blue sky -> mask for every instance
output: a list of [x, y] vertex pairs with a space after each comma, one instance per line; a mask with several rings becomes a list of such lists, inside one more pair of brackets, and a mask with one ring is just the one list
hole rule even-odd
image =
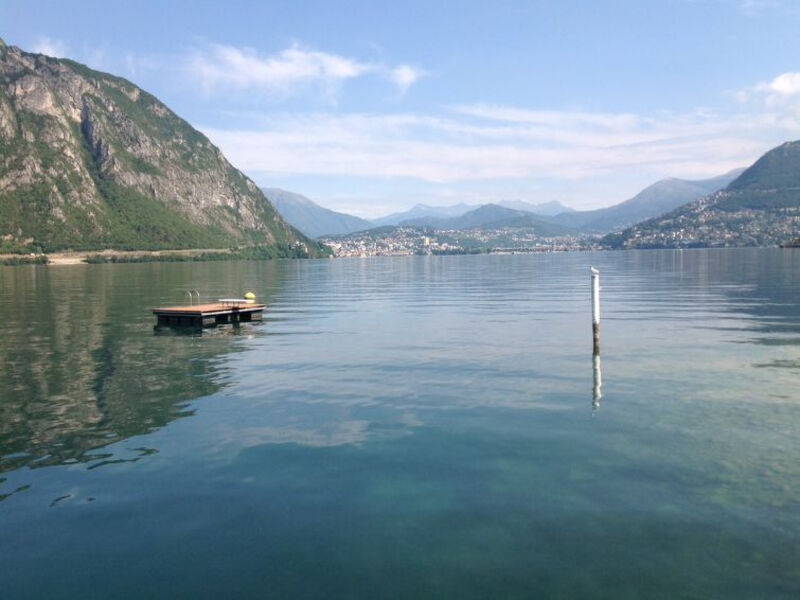
[[68, 57], [127, 78], [152, 93], [210, 137], [232, 162], [260, 184], [297, 191], [328, 207], [370, 217], [424, 203], [443, 204], [520, 199], [535, 202], [558, 200], [579, 210], [619, 203], [661, 177], [709, 177], [749, 164], [769, 148], [800, 135], [800, 3], [780, 0], [716, 0], [509, 2], [169, 2], [3, 1], [0, 5], [0, 36], [23, 49]]

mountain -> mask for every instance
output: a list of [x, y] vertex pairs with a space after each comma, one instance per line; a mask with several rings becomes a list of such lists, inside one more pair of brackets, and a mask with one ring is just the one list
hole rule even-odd
[[327, 209], [315, 203], [304, 196], [277, 188], [262, 188], [262, 190], [278, 212], [285, 220], [304, 234], [312, 238], [316, 238], [325, 235], [338, 235], [368, 229], [374, 226], [371, 222], [357, 217]]
[[533, 204], [528, 202], [516, 200], [507, 200], [496, 203], [500, 206], [544, 216], [553, 216], [564, 213], [574, 212], [574, 209], [566, 206], [557, 201], [553, 201], [537, 204]]
[[661, 180], [649, 186], [630, 199], [613, 206], [597, 210], [563, 213], [551, 218], [553, 222], [575, 228], [587, 233], [605, 233], [621, 229], [650, 218], [658, 216], [703, 197], [726, 186], [743, 172], [742, 168], [717, 177], [700, 180], [687, 180], [672, 178]]
[[431, 217], [437, 218], [454, 217], [462, 215], [467, 212], [476, 208], [476, 205], [461, 204], [447, 206], [433, 206], [422, 204], [418, 204], [407, 211], [395, 213], [372, 220], [374, 226], [398, 225], [402, 222], [417, 219]]
[[[570, 233], [606, 233], [619, 230], [647, 219], [658, 216], [703, 197], [726, 186], [743, 172], [739, 169], [713, 178], [698, 180], [687, 180], [672, 178], [661, 180], [644, 189], [635, 196], [614, 206], [588, 211], [575, 211], [555, 201], [538, 204], [521, 201], [508, 200], [479, 206], [464, 204], [448, 206], [431, 206], [419, 204], [408, 211], [392, 214], [373, 221], [373, 225], [408, 225], [457, 229], [453, 225], [459, 221], [446, 221], [463, 216], [484, 206], [489, 206], [524, 212], [540, 224], [548, 222]], [[485, 221], [471, 226], [480, 226], [490, 223]], [[488, 218], [492, 211], [481, 213]]]
[[279, 256], [318, 255], [326, 251], [288, 225], [251, 180], [233, 167], [210, 141], [154, 97], [123, 78], [96, 71], [75, 62], [22, 51], [0, 42], [0, 250], [8, 251], [111, 248], [124, 249], [209, 248], [249, 245], [263, 245]]
[[535, 233], [544, 236], [566, 235], [574, 232], [570, 228], [543, 220], [537, 215], [524, 211], [516, 210], [493, 204], [486, 204], [457, 217], [443, 218], [427, 217], [405, 220], [399, 224], [405, 226], [428, 227], [443, 230], [463, 230], [484, 228], [521, 227], [533, 229]]
[[770, 150], [724, 189], [659, 217], [648, 220], [623, 231], [606, 237], [604, 241], [608, 246], [618, 248], [660, 248], [777, 245], [800, 236], [800, 141], [793, 141]]
[[495, 204], [486, 204], [470, 210], [460, 215], [451, 217], [433, 216], [426, 216], [403, 220], [398, 224], [406, 226], [426, 227], [440, 229], [457, 230], [477, 228], [494, 222], [512, 219], [525, 214], [524, 212], [502, 207]]
[[[407, 211], [391, 214], [371, 221], [376, 226], [391, 225], [398, 225], [405, 222], [416, 221], [429, 218], [445, 218], [458, 217], [486, 205], [461, 203], [447, 206], [432, 206], [419, 203]], [[534, 204], [522, 201], [506, 200], [492, 205], [550, 216], [573, 210], [556, 201]]]

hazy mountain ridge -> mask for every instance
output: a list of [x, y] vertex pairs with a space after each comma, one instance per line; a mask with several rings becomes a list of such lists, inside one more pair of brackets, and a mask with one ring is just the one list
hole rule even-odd
[[556, 201], [552, 201], [539, 204], [516, 200], [505, 200], [494, 203], [474, 204], [461, 203], [443, 206], [434, 206], [422, 204], [418, 204], [406, 211], [391, 214], [372, 220], [373, 226], [398, 225], [414, 221], [422, 223], [424, 219], [449, 218], [459, 217], [485, 206], [492, 205], [542, 215], [552, 216], [558, 214], [572, 211], [573, 210]]
[[575, 211], [555, 201], [538, 204], [512, 200], [499, 202], [495, 204], [471, 205], [462, 203], [448, 206], [433, 206], [418, 204], [408, 211], [391, 214], [372, 221], [373, 227], [386, 225], [437, 228], [454, 230], [493, 226], [525, 227], [530, 226], [546, 231], [543, 235], [602, 234], [621, 229], [668, 212], [705, 196], [724, 187], [743, 172], [742, 168], [716, 177], [699, 180], [688, 180], [673, 178], [661, 180], [649, 186], [630, 199], [609, 207], [587, 211]]
[[461, 203], [460, 204], [445, 206], [434, 206], [422, 204], [418, 204], [406, 211], [394, 213], [371, 220], [374, 226], [398, 225], [403, 221], [428, 217], [456, 217], [465, 214], [478, 206]]
[[556, 223], [574, 228], [586, 233], [606, 233], [624, 228], [647, 219], [661, 215], [725, 187], [744, 170], [738, 169], [723, 175], [703, 180], [687, 180], [675, 178], [663, 179], [649, 186], [631, 198], [613, 206], [589, 211], [578, 211], [557, 215], [550, 220]]
[[325, 235], [340, 235], [367, 229], [375, 226], [370, 221], [322, 207], [303, 195], [277, 188], [261, 188], [264, 193], [284, 219], [304, 234], [312, 238], [316, 238]]
[[662, 248], [778, 245], [800, 236], [800, 140], [786, 143], [767, 152], [724, 189], [659, 217], [654, 218], [604, 238], [606, 245], [616, 248]]
[[208, 248], [255, 244], [274, 247], [276, 255], [320, 254], [321, 248], [291, 227], [280, 217], [254, 183], [231, 165], [210, 141], [155, 98], [127, 80], [93, 70], [72, 61], [28, 53], [0, 42], [0, 247], [17, 251], [39, 248], [44, 250], [120, 248], [125, 249]]
[[553, 216], [564, 213], [570, 213], [575, 212], [575, 210], [562, 204], [557, 201], [552, 201], [536, 204], [519, 200], [506, 200], [495, 203], [503, 207], [535, 214], [543, 216]]
[[538, 215], [525, 211], [517, 210], [494, 204], [485, 204], [458, 217], [442, 218], [429, 217], [407, 220], [400, 223], [401, 226], [425, 227], [443, 230], [463, 230], [481, 228], [524, 227], [533, 229], [542, 236], [565, 235], [575, 232], [569, 228], [562, 225], [543, 220]]

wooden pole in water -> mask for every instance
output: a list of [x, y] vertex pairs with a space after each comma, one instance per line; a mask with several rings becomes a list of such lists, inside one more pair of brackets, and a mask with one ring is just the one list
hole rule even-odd
[[593, 354], [600, 354], [600, 294], [599, 271], [590, 265], [591, 275], [592, 299], [592, 317], [593, 339]]

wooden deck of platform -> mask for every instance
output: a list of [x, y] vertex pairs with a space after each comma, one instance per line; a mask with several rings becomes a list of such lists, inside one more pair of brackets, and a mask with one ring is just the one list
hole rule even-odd
[[164, 326], [208, 327], [228, 323], [248, 322], [261, 319], [262, 313], [265, 308], [265, 304], [245, 303], [219, 302], [215, 303], [166, 307], [151, 309], [157, 317], [157, 325]]

